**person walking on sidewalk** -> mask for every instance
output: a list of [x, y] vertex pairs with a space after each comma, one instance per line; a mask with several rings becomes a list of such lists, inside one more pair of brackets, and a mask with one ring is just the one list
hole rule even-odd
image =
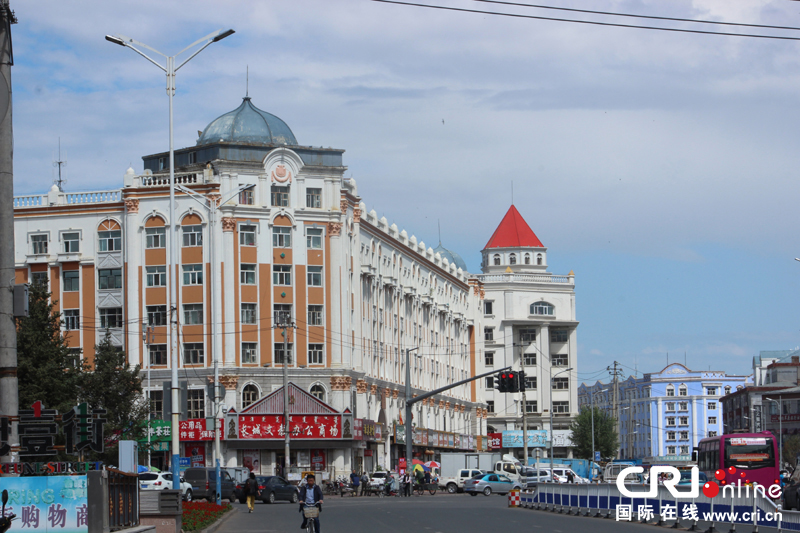
[[360, 479], [358, 474], [357, 474], [355, 470], [353, 470], [350, 476], [351, 484], [353, 489], [353, 493], [352, 493], [354, 497], [358, 496], [359, 484]]
[[252, 513], [254, 509], [254, 505], [255, 499], [259, 494], [259, 490], [258, 483], [255, 477], [255, 474], [251, 472], [248, 479], [246, 480], [244, 488], [244, 492], [246, 496], [246, 500], [249, 511], [247, 512]]
[[361, 496], [365, 496], [369, 495], [368, 491], [370, 487], [369, 488], [370, 479], [367, 473], [363, 472], [360, 478], [361, 488]]

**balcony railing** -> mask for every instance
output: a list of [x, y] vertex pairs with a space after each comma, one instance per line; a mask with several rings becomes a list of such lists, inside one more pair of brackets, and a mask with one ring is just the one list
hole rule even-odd
[[23, 208], [46, 207], [57, 205], [76, 205], [120, 202], [122, 197], [120, 188], [115, 190], [93, 191], [70, 193], [65, 193], [57, 191], [51, 191], [49, 194], [37, 195], [14, 196], [13, 200], [14, 208]]
[[482, 274], [478, 275], [478, 279], [484, 283], [496, 283], [500, 282], [519, 283], [560, 284], [570, 284], [574, 283], [570, 276], [558, 275], [530, 274], [502, 273], [504, 274]]

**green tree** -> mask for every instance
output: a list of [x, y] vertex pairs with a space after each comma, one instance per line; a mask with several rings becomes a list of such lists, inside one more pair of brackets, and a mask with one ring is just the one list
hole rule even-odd
[[94, 454], [95, 459], [104, 461], [108, 464], [118, 464], [118, 440], [139, 440], [145, 436], [145, 426], [149, 411], [147, 403], [143, 397], [142, 380], [139, 374], [140, 366], [131, 367], [127, 361], [126, 353], [111, 343], [110, 331], [106, 331], [104, 338], [96, 347], [93, 369], [83, 373], [80, 387], [81, 401], [86, 402], [91, 409], [106, 409], [106, 422], [104, 427], [105, 449], [102, 454]]
[[797, 459], [800, 454], [800, 437], [796, 435], [792, 435], [790, 436], [785, 436], [783, 440], [783, 462], [789, 464], [793, 467], [797, 467]]
[[[599, 451], [603, 458], [614, 457], [619, 447], [619, 442], [616, 430], [616, 420], [599, 408], [594, 407], [594, 450]], [[589, 459], [593, 460], [592, 439], [592, 409], [585, 405], [570, 426], [572, 442], [574, 446], [574, 453], [578, 458]]]
[[46, 408], [58, 410], [61, 415], [76, 405], [79, 393], [79, 384], [82, 372], [79, 356], [71, 352], [61, 331], [62, 322], [60, 313], [54, 309], [55, 302], [50, 301], [50, 295], [45, 284], [33, 284], [29, 292], [29, 316], [17, 319], [17, 345], [19, 402], [20, 409], [29, 408], [36, 400], [41, 400]]

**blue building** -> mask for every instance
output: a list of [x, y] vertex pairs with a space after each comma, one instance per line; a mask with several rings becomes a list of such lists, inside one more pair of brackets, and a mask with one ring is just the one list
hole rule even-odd
[[752, 382], [751, 376], [733, 376], [721, 371], [693, 371], [681, 364], [673, 363], [656, 373], [650, 373], [638, 378], [632, 376], [619, 381], [615, 416], [613, 383], [582, 384], [578, 390], [579, 408], [589, 407], [594, 397], [594, 404], [616, 418], [620, 442], [619, 459], [642, 459], [651, 462], [681, 462], [690, 460], [692, 449], [703, 438], [723, 433], [722, 396], [738, 390]]

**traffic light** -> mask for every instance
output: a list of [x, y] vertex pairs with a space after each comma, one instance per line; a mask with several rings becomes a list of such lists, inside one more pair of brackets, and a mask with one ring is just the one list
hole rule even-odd
[[507, 374], [507, 381], [506, 392], [510, 393], [519, 392], [517, 381], [517, 373], [514, 371], [509, 371]]
[[517, 373], [517, 387], [516, 387], [518, 392], [523, 392], [526, 390], [525, 383], [525, 375], [524, 370]]
[[506, 372], [502, 372], [496, 376], [495, 379], [497, 386], [498, 392], [504, 393], [507, 392], [507, 377]]

